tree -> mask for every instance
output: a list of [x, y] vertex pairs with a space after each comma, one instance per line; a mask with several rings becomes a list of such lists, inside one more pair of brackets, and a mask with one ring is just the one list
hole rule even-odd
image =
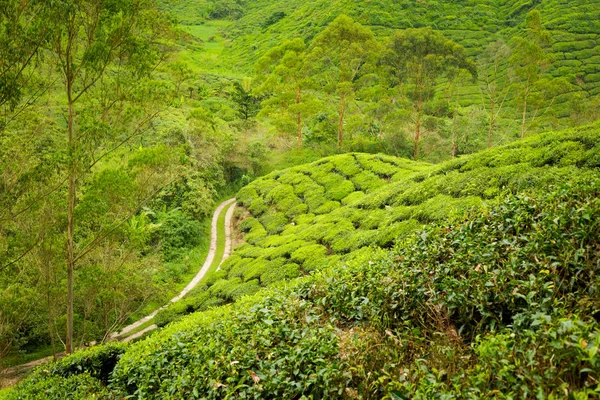
[[282, 131], [294, 131], [297, 137], [298, 147], [302, 147], [304, 120], [316, 113], [318, 101], [307, 92], [312, 86], [310, 63], [307, 60], [307, 47], [302, 39], [294, 39], [272, 49], [268, 52], [258, 61], [256, 69], [262, 82], [258, 90], [262, 94], [267, 94], [271, 97], [262, 102], [263, 108], [260, 114], [273, 116]]
[[535, 86], [541, 75], [549, 66], [551, 62], [551, 58], [544, 50], [550, 43], [551, 38], [549, 33], [542, 27], [541, 15], [538, 10], [532, 10], [527, 14], [526, 21], [526, 33], [525, 37], [514, 37], [512, 47], [512, 55], [509, 60], [513, 77], [518, 89], [517, 96], [517, 105], [522, 106], [521, 131], [521, 138], [525, 138], [528, 112], [528, 101], [534, 90]]
[[[77, 262], [106, 236], [102, 232], [88, 243], [77, 253], [75, 234], [76, 225], [75, 214], [78, 187], [83, 176], [102, 159], [140, 133], [152, 118], [153, 113], [147, 115], [144, 110], [137, 110], [139, 118], [133, 118], [132, 114], [112, 114], [123, 123], [130, 122], [133, 127], [131, 133], [123, 137], [108, 137], [111, 132], [107, 123], [110, 119], [111, 112], [135, 96], [124, 84], [135, 86], [133, 78], [140, 78], [149, 73], [158, 60], [158, 53], [153, 43], [155, 36], [163, 27], [158, 18], [153, 0], [124, 0], [117, 2], [106, 2], [99, 0], [63, 0], [53, 5], [51, 19], [44, 22], [53, 25], [52, 35], [47, 46], [59, 70], [64, 90], [65, 105], [67, 110], [67, 125], [66, 129], [68, 162], [66, 174], [68, 183], [66, 241], [67, 287], [67, 328], [65, 348], [68, 353], [73, 352], [73, 280]], [[94, 115], [86, 114], [82, 105], [92, 93], [96, 96], [102, 112]], [[112, 84], [113, 88], [104, 90]]]
[[510, 86], [507, 79], [501, 72], [500, 66], [510, 58], [510, 49], [502, 40], [498, 40], [489, 44], [484, 52], [481, 56], [479, 62], [480, 90], [487, 114], [489, 123], [488, 127], [487, 144], [488, 149], [492, 147], [492, 139], [494, 130], [503, 108], [506, 99], [510, 91]]
[[313, 40], [310, 57], [311, 62], [315, 64], [316, 78], [325, 88], [336, 94], [339, 100], [338, 137], [338, 150], [342, 148], [344, 133], [344, 125], [347, 106], [354, 96], [362, 74], [374, 63], [378, 50], [378, 45], [371, 30], [354, 21], [346, 15], [341, 15]]
[[422, 133], [422, 123], [425, 105], [436, 95], [436, 86], [441, 78], [452, 79], [459, 71], [464, 70], [471, 74], [474, 79], [477, 75], [475, 64], [467, 58], [465, 49], [461, 46], [446, 38], [442, 34], [428, 28], [408, 29], [396, 33], [388, 44], [388, 51], [384, 58], [384, 62], [389, 66], [392, 76], [392, 84], [398, 86], [411, 100], [414, 113], [414, 122], [415, 128], [413, 157], [417, 159], [419, 151], [419, 143]]
[[233, 85], [233, 90], [231, 95], [232, 99], [237, 105], [238, 116], [244, 121], [247, 122], [253, 117], [257, 116], [260, 106], [260, 99], [252, 93], [252, 79], [247, 77], [240, 82], [236, 80]]

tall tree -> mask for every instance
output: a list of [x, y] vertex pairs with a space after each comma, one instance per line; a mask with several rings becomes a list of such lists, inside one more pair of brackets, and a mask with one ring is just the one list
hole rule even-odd
[[[303, 134], [303, 129], [305, 125], [305, 120], [316, 112], [318, 102], [308, 91], [313, 85], [311, 64], [307, 61], [307, 48], [303, 40], [298, 38], [284, 43], [270, 50], [258, 62], [256, 68], [261, 84], [258, 90], [262, 94], [271, 96], [263, 102], [262, 114], [271, 116], [276, 119], [277, 126], [284, 131], [293, 130], [297, 138], [298, 147], [302, 148]], [[287, 129], [288, 125], [293, 129]]]
[[318, 72], [316, 78], [324, 87], [337, 95], [339, 102], [338, 137], [338, 147], [341, 151], [343, 142], [345, 117], [348, 103], [353, 100], [361, 76], [374, 62], [378, 53], [378, 45], [371, 30], [354, 21], [346, 15], [341, 15], [313, 40], [310, 58]]
[[[154, 0], [127, 0], [107, 2], [100, 0], [61, 0], [52, 6], [52, 19], [45, 22], [53, 25], [52, 37], [47, 47], [60, 71], [64, 92], [67, 124], [66, 128], [68, 163], [66, 175], [68, 184], [67, 204], [66, 251], [67, 281], [67, 311], [66, 352], [73, 352], [73, 280], [77, 261], [89, 250], [88, 246], [76, 255], [75, 231], [76, 227], [75, 214], [78, 186], [84, 174], [116, 148], [121, 146], [134, 136], [139, 135], [151, 118], [147, 115], [130, 122], [136, 125], [131, 134], [121, 140], [117, 140], [107, 147], [105, 140], [109, 125], [104, 125], [102, 120], [130, 94], [126, 87], [120, 87], [126, 76], [142, 76], [151, 71], [158, 58], [153, 41], [162, 24], [158, 23]], [[104, 111], [98, 115], [85, 114], [81, 105], [94, 92], [100, 96], [104, 94], [102, 90], [109, 82], [115, 85], [111, 98], [105, 97], [101, 101]], [[117, 113], [119, 120], [128, 118]], [[145, 114], [145, 110], [136, 110], [140, 114]]]
[[482, 96], [482, 100], [485, 105], [485, 109], [487, 113], [489, 122], [488, 126], [487, 145], [488, 148], [492, 147], [492, 143], [493, 133], [504, 106], [505, 101], [509, 93], [511, 87], [507, 78], [503, 73], [501, 66], [510, 58], [510, 49], [502, 40], [498, 40], [489, 44], [480, 57], [479, 62], [480, 91]]
[[551, 39], [549, 32], [543, 28], [541, 16], [539, 10], [532, 10], [527, 14], [526, 21], [525, 37], [514, 37], [512, 45], [512, 55], [509, 60], [513, 77], [518, 89], [517, 94], [517, 105], [520, 105], [522, 112], [521, 125], [521, 138], [524, 138], [527, 130], [528, 102], [541, 75], [549, 66], [552, 60], [550, 55], [545, 52], [545, 48], [549, 46]]
[[436, 86], [441, 78], [452, 79], [460, 70], [465, 70], [475, 78], [477, 74], [475, 63], [469, 60], [463, 47], [446, 38], [442, 34], [428, 28], [408, 29], [396, 33], [388, 44], [388, 51], [383, 61], [389, 66], [392, 74], [393, 84], [398, 86], [411, 99], [413, 107], [415, 129], [413, 158], [417, 158], [419, 154], [419, 144], [422, 134], [422, 123], [425, 106], [436, 95]]

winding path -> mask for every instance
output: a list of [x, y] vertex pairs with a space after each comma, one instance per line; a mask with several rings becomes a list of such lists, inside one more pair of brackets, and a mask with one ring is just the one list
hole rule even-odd
[[[142, 330], [129, 334], [153, 319], [159, 311], [180, 300], [201, 282], [204, 277], [209, 271], [215, 260], [218, 251], [218, 246], [219, 218], [224, 209], [228, 208], [224, 218], [225, 232], [225, 249], [219, 265], [230, 255], [232, 250], [231, 227], [231, 222], [233, 215], [234, 207], [230, 206], [237, 200], [233, 198], [222, 202], [216, 209], [213, 215], [211, 226], [211, 234], [210, 247], [205, 261], [200, 270], [185, 288], [167, 304], [157, 309], [150, 314], [131, 324], [125, 327], [120, 331], [112, 334], [109, 339], [124, 342], [128, 342], [137, 338], [148, 332], [158, 328], [155, 324], [150, 325]], [[0, 380], [6, 379], [11, 384], [15, 384], [23, 374], [32, 368], [52, 360], [52, 357], [47, 357], [36, 360], [7, 369], [0, 374]], [[63, 352], [57, 356], [64, 356]], [[94, 341], [91, 345], [95, 345]]]
[[174, 303], [180, 300], [194, 288], [195, 288], [208, 272], [213, 263], [217, 253], [218, 233], [219, 229], [218, 224], [219, 217], [225, 208], [229, 208], [224, 220], [225, 228], [225, 250], [221, 262], [225, 260], [230, 254], [231, 244], [231, 220], [233, 213], [233, 207], [229, 207], [236, 199], [232, 198], [220, 204], [215, 211], [213, 215], [211, 227], [211, 238], [209, 251], [206, 259], [201, 269], [185, 288], [167, 304], [157, 309], [147, 316], [125, 327], [120, 331], [112, 334], [109, 340], [117, 340], [127, 342], [135, 339], [152, 330], [157, 329], [157, 325], [153, 324], [140, 331], [128, 336], [128, 334], [154, 318], [156, 314], [170, 305], [170, 303]]

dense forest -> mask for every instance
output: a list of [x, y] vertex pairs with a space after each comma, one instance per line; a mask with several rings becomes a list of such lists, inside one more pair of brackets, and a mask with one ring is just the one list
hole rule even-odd
[[[62, 359], [43, 365], [12, 389], [0, 390], [0, 398], [357, 398], [594, 398], [600, 395], [600, 279], [600, 2], [594, 0], [559, 1], [341, 0], [0, 0], [0, 388], [16, 384], [15, 367], [46, 358]], [[141, 326], [134, 344], [118, 343], [117, 332], [156, 310]], [[209, 268], [195, 288], [187, 288], [204, 262]], [[237, 204], [229, 210], [222, 202], [235, 196]], [[184, 289], [185, 297], [169, 302]]]

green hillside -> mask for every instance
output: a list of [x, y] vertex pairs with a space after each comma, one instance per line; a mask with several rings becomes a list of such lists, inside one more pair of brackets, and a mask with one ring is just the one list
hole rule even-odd
[[[251, 214], [241, 224], [246, 240], [201, 291], [194, 293], [183, 312], [238, 300], [230, 305], [195, 314], [132, 346], [111, 346], [81, 353], [39, 370], [5, 396], [12, 399], [42, 390], [51, 398], [60, 398], [62, 391], [76, 386], [83, 397], [92, 393], [102, 397], [132, 395], [144, 398], [266, 397], [431, 398], [432, 394], [476, 398], [498, 394], [522, 398], [570, 393], [576, 398], [598, 395], [598, 314], [600, 215], [600, 125], [595, 125], [532, 137], [524, 141], [435, 166], [380, 155], [346, 154], [273, 173], [244, 187], [237, 196]], [[277, 282], [270, 290], [256, 291]], [[311, 272], [309, 277], [291, 280]]]
[[308, 274], [316, 269], [355, 259], [368, 247], [388, 248], [428, 224], [446, 220], [501, 196], [551, 184], [569, 181], [585, 172], [593, 175], [599, 166], [599, 144], [597, 123], [593, 128], [588, 127], [570, 131], [544, 135], [519, 143], [437, 165], [429, 165], [382, 155], [348, 154], [330, 157], [317, 162], [272, 173], [246, 186], [237, 195], [238, 201], [251, 213], [238, 228], [246, 234], [245, 241], [226, 262], [184, 301], [161, 312], [156, 321], [161, 326], [184, 314], [233, 301], [257, 291], [262, 287]]
[[580, 88], [585, 94], [598, 95], [600, 88], [600, 51], [597, 43], [600, 38], [600, 13], [597, 2], [586, 0], [567, 2], [555, 0], [547, 1], [492, 1], [476, 2], [430, 1], [418, 2], [405, 0], [356, 2], [347, 0], [329, 1], [280, 1], [264, 0], [247, 2], [244, 14], [227, 33], [232, 40], [232, 47], [227, 50], [228, 58], [239, 66], [250, 66], [269, 49], [291, 38], [300, 37], [308, 41], [323, 29], [340, 13], [347, 14], [362, 24], [371, 27], [378, 35], [387, 36], [393, 30], [428, 26], [441, 31], [449, 38], [465, 47], [470, 56], [479, 56], [489, 43], [500, 38], [508, 39], [522, 28], [528, 10], [538, 9], [544, 17], [544, 25], [553, 35], [552, 51], [557, 61], [549, 73], [553, 75], [580, 77], [582, 81]]
[[[373, 32], [379, 45], [385, 46], [390, 37], [403, 29], [430, 27], [464, 48], [469, 59], [478, 64], [479, 78], [475, 81], [463, 77], [451, 91], [445, 78], [438, 79], [438, 89], [425, 113], [428, 117], [428, 132], [422, 158], [435, 162], [449, 158], [453, 141], [460, 155], [485, 149], [483, 126], [490, 123], [497, 129], [492, 144], [506, 144], [516, 139], [516, 125], [522, 121], [523, 80], [518, 78], [513, 58], [518, 39], [532, 34], [527, 19], [531, 11], [539, 12], [543, 29], [548, 36], [542, 45], [544, 56], [539, 65], [526, 114], [527, 131], [531, 133], [564, 128], [592, 122], [599, 117], [600, 91], [600, 13], [597, 2], [586, 0], [567, 2], [555, 0], [535, 1], [480, 1], [476, 2], [395, 0], [387, 1], [314, 0], [309, 2], [296, 0], [214, 1], [200, 2], [177, 1], [161, 3], [163, 8], [171, 12], [190, 32], [207, 31], [210, 35], [199, 36], [206, 49], [194, 55], [195, 64], [201, 65], [201, 73], [251, 78], [250, 90], [262, 104], [258, 119], [262, 133], [254, 138], [264, 144], [276, 133], [281, 136], [293, 131], [290, 120], [281, 121], [286, 107], [273, 113], [271, 101], [279, 101], [277, 91], [283, 89], [261, 87], [264, 78], [256, 68], [261, 58], [290, 39], [303, 39], [310, 52], [316, 37], [341, 15], [347, 15]], [[394, 94], [389, 92], [395, 79], [386, 79], [382, 71], [364, 71], [377, 77], [374, 82], [354, 81], [357, 91], [348, 107], [346, 129], [350, 138], [344, 150], [374, 152], [375, 148], [396, 156], [409, 156], [403, 145], [385, 148], [399, 136], [411, 143], [413, 118], [409, 118], [406, 104], [396, 111], [390, 104], [396, 102]], [[321, 77], [308, 86], [308, 92], [321, 102], [319, 108], [306, 113], [303, 131], [311, 146], [332, 141], [337, 105], [333, 94]], [[485, 76], [490, 72], [490, 58], [496, 60], [499, 69], [494, 77], [499, 96], [496, 100], [497, 121], [489, 122], [493, 112], [487, 99]], [[460, 125], [458, 139], [451, 139], [450, 130]], [[504, 53], [494, 53], [499, 43], [507, 46]], [[210, 13], [216, 7], [224, 7], [231, 12]], [[455, 100], [450, 93], [453, 89], [459, 94]], [[380, 138], [372, 137], [378, 129]]]
[[[0, 389], [16, 385], [27, 373], [31, 376], [0, 398], [424, 398], [586, 399], [600, 397], [598, 344], [600, 316], [599, 291], [600, 91], [600, 0], [194, 0], [42, 1], [0, 0]], [[170, 302], [195, 276], [207, 258], [214, 261], [188, 295]], [[216, 229], [210, 223], [216, 204], [235, 195], [238, 204], [219, 216]], [[107, 343], [126, 326], [136, 326], [133, 345]], [[32, 371], [31, 365], [62, 354], [70, 356]]]

